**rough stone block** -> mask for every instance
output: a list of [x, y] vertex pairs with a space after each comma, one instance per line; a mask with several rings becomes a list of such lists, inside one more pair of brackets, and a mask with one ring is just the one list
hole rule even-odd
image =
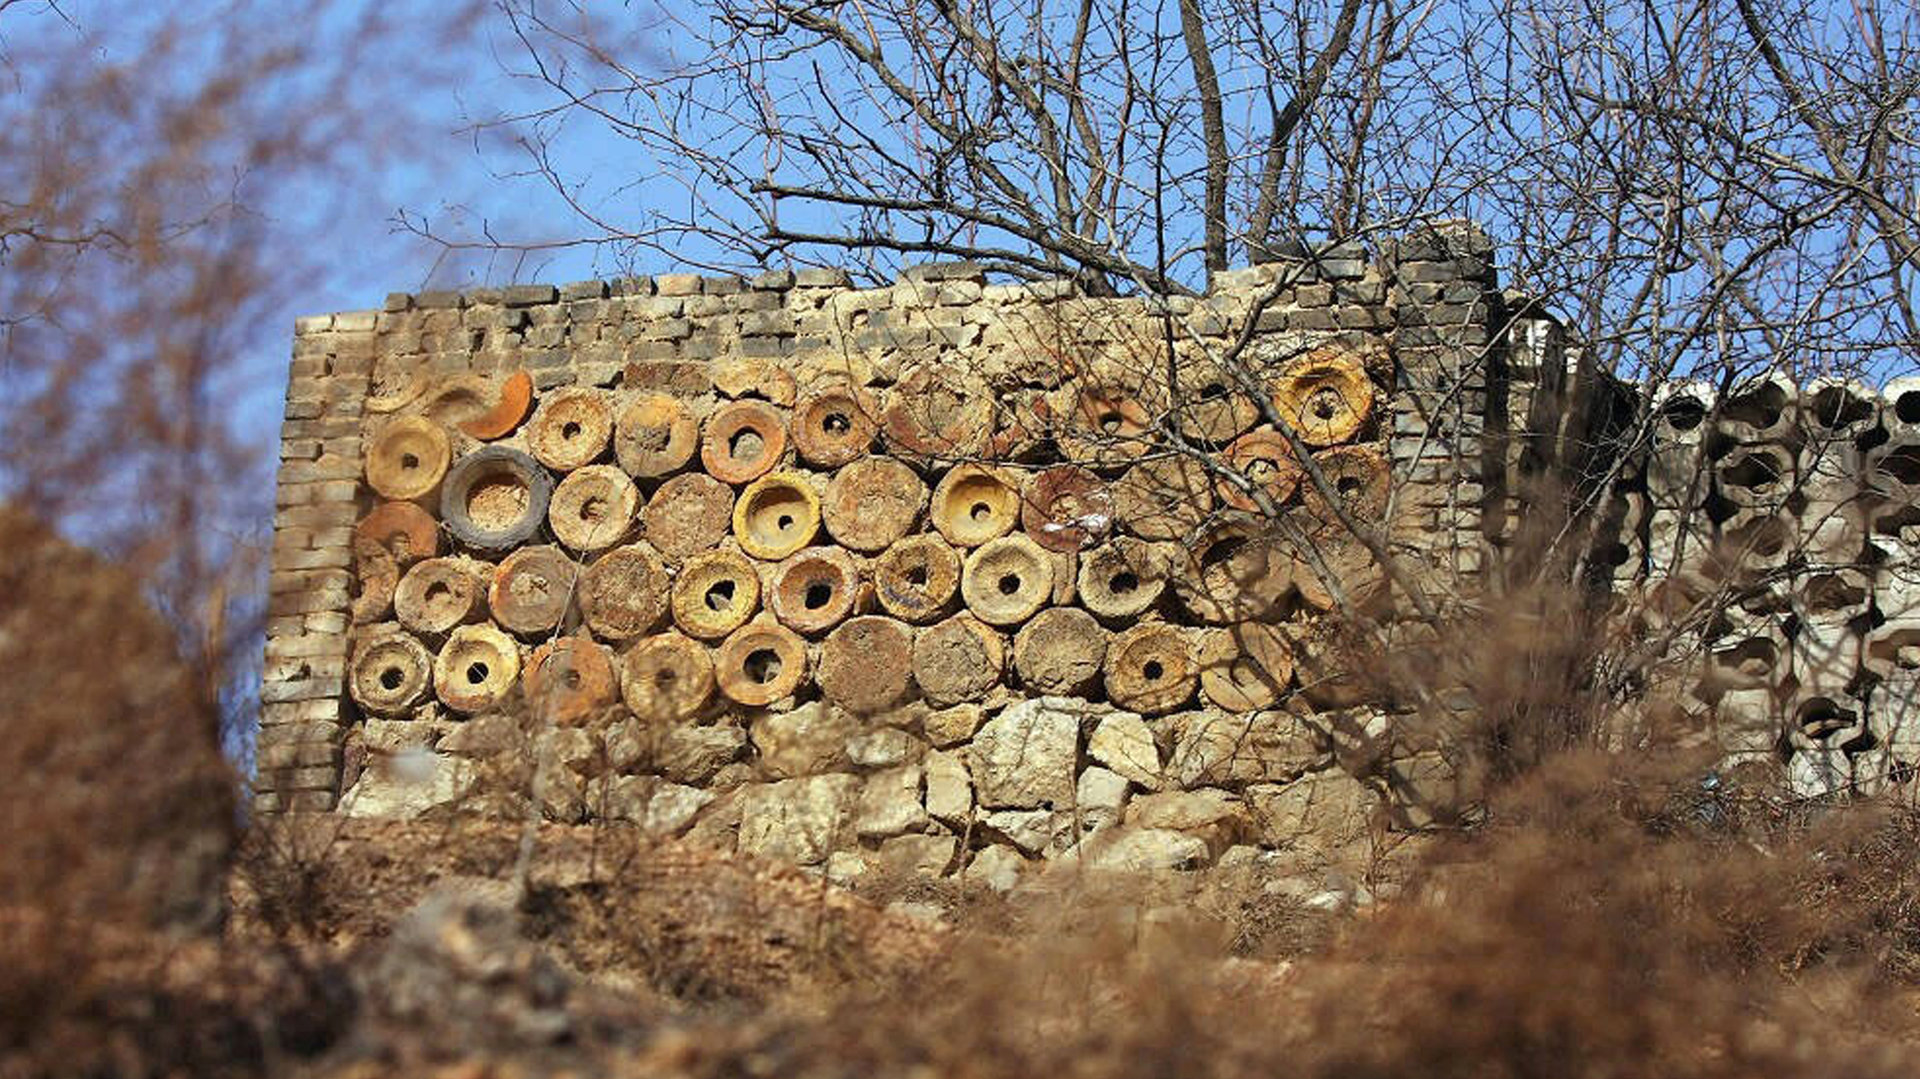
[[847, 766], [846, 743], [859, 729], [858, 722], [848, 713], [832, 708], [822, 701], [812, 701], [790, 711], [758, 717], [751, 724], [750, 737], [758, 753], [760, 767], [767, 776], [777, 778], [799, 777], [833, 771]]
[[861, 837], [871, 839], [899, 835], [924, 828], [928, 818], [923, 802], [923, 771], [918, 765], [907, 765], [868, 776], [862, 789], [855, 814], [855, 830]]
[[851, 815], [862, 784], [858, 777], [847, 774], [830, 774], [744, 787], [740, 793], [739, 852], [791, 864], [814, 865], [823, 862], [831, 851], [843, 844], [842, 837], [851, 832]]
[[973, 813], [973, 794], [971, 777], [964, 756], [959, 753], [933, 751], [928, 754], [924, 762], [924, 803], [927, 813], [936, 820], [957, 827], [961, 826]]
[[969, 760], [982, 806], [1026, 808], [1069, 806], [1073, 799], [1081, 714], [1086, 704], [1064, 698], [1040, 698], [1014, 703], [978, 731], [969, 749]]
[[1142, 718], [1134, 713], [1115, 712], [1098, 720], [1088, 742], [1088, 755], [1118, 774], [1150, 790], [1159, 790], [1166, 781], [1159, 748], [1153, 732]]
[[1240, 715], [1211, 709], [1174, 718], [1173, 724], [1179, 732], [1169, 768], [1181, 785], [1188, 787], [1288, 781], [1306, 772], [1326, 766], [1331, 760], [1331, 747], [1297, 717], [1280, 711]]

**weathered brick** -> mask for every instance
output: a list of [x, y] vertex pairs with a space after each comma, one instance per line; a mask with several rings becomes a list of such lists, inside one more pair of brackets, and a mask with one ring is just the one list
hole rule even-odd
[[1248, 291], [1270, 287], [1278, 278], [1282, 268], [1277, 264], [1267, 263], [1236, 269], [1215, 272], [1209, 275], [1209, 292], [1236, 291]]
[[260, 723], [263, 728], [305, 724], [322, 723], [332, 724], [338, 722], [340, 713], [339, 701], [331, 699], [308, 699], [282, 703], [264, 702], [260, 714]]
[[533, 327], [527, 331], [524, 337], [524, 343], [527, 348], [546, 349], [559, 348], [565, 344], [568, 338], [568, 328], [564, 325], [547, 325]]
[[1362, 277], [1367, 269], [1366, 260], [1357, 258], [1318, 258], [1309, 264], [1319, 278], [1330, 280], [1339, 279], [1356, 279]]
[[264, 682], [260, 689], [260, 698], [263, 705], [291, 701], [300, 701], [338, 698], [343, 691], [342, 679], [335, 677], [317, 677], [297, 681], [275, 682]]
[[532, 370], [534, 385], [536, 389], [543, 392], [554, 388], [576, 384], [576, 373], [570, 365], [562, 365]]
[[307, 612], [301, 616], [303, 629], [309, 633], [341, 634], [346, 632], [349, 620], [346, 612], [337, 610]]
[[[269, 575], [269, 595], [276, 600], [283, 595], [306, 593], [329, 593], [337, 590], [344, 591], [350, 587], [351, 574], [344, 568], [317, 568], [313, 569], [278, 569]], [[320, 554], [332, 555], [336, 551], [345, 556], [347, 552], [335, 549], [324, 552], [304, 552], [309, 555]], [[275, 613], [294, 613], [283, 608]], [[302, 552], [288, 552], [289, 557]]]
[[985, 269], [979, 263], [968, 261], [933, 261], [908, 266], [903, 269], [900, 280], [908, 282], [984, 281]]
[[731, 336], [715, 332], [697, 334], [679, 343], [678, 354], [682, 358], [699, 361], [711, 360], [725, 354]]
[[316, 503], [349, 502], [354, 500], [358, 492], [358, 483], [348, 480], [328, 480], [313, 484], [312, 501]]
[[794, 316], [784, 310], [748, 312], [742, 316], [740, 322], [740, 333], [747, 337], [781, 335], [790, 335], [794, 332], [795, 324]]
[[1475, 258], [1443, 261], [1402, 262], [1393, 268], [1393, 276], [1400, 282], [1484, 281], [1491, 276], [1491, 266]]
[[346, 657], [343, 652], [332, 655], [290, 657], [272, 660], [263, 669], [262, 677], [265, 682], [289, 682], [317, 678], [331, 678], [344, 676]]
[[272, 660], [318, 656], [344, 656], [347, 650], [345, 640], [338, 635], [326, 634], [301, 634], [297, 635], [270, 637], [266, 645], [265, 653], [268, 660]]
[[1345, 304], [1357, 304], [1376, 305], [1386, 302], [1388, 292], [1385, 281], [1375, 277], [1354, 281], [1340, 281], [1332, 284], [1331, 289], [1335, 301]]
[[1399, 307], [1396, 313], [1401, 325], [1429, 325], [1437, 327], [1462, 326], [1479, 326], [1484, 324], [1489, 316], [1488, 306], [1483, 303], [1462, 304], [1456, 303], [1439, 303], [1422, 305], [1410, 304]]
[[859, 331], [853, 335], [853, 343], [855, 347], [863, 349], [904, 348], [923, 348], [934, 344], [933, 335], [928, 329], [870, 329]]
[[421, 351], [424, 335], [416, 328], [410, 326], [396, 329], [386, 335], [383, 351], [392, 354], [406, 354]]
[[685, 319], [661, 319], [644, 324], [640, 336], [646, 340], [673, 340], [682, 339], [690, 335], [693, 330], [692, 323]]
[[704, 289], [705, 282], [701, 276], [694, 274], [664, 274], [653, 276], [654, 287], [658, 295], [666, 297], [681, 297], [701, 294]]
[[263, 772], [274, 769], [301, 769], [324, 768], [337, 775], [341, 754], [338, 744], [321, 741], [295, 743], [286, 743], [258, 746], [256, 750], [256, 767]]
[[661, 362], [672, 361], [680, 356], [679, 342], [674, 340], [641, 340], [635, 342], [626, 349], [626, 354], [632, 361], [649, 362]]
[[747, 337], [740, 342], [740, 354], [752, 358], [780, 358], [792, 355], [794, 350], [794, 342], [792, 337]]
[[346, 609], [351, 600], [344, 588], [339, 590], [314, 589], [280, 592], [270, 595], [268, 615], [277, 615]]
[[565, 302], [564, 309], [568, 320], [574, 324], [574, 334], [580, 334], [587, 325], [596, 325], [603, 320], [613, 317], [614, 311], [611, 305], [604, 299], [586, 299]]
[[319, 457], [311, 460], [287, 460], [280, 467], [280, 483], [297, 482], [316, 482], [332, 480], [356, 480], [361, 470], [358, 462], [337, 457]]
[[[1412, 346], [1436, 345], [1445, 346], [1476, 345], [1485, 343], [1486, 333], [1484, 326], [1448, 327], [1425, 325], [1423, 321], [1416, 320], [1411, 323], [1405, 317], [1400, 317], [1400, 324], [1395, 331], [1395, 345]], [[1397, 318], [1404, 312], [1396, 312]]]
[[786, 300], [783, 293], [775, 291], [750, 291], [728, 298], [727, 302], [729, 309], [736, 312], [781, 310], [786, 308]]
[[[942, 341], [945, 345], [956, 348], [968, 348], [974, 345], [980, 335], [980, 327], [976, 325], [964, 325], [938, 326], [932, 327], [933, 335], [936, 340]], [[790, 353], [792, 344], [791, 339], [749, 339], [753, 340], [778, 340], [787, 342]]]
[[1395, 291], [1396, 302], [1426, 305], [1441, 303], [1458, 303], [1475, 301], [1484, 295], [1485, 287], [1476, 281], [1448, 280], [1431, 282], [1411, 281], [1397, 287]]
[[345, 740], [345, 727], [339, 720], [339, 707], [336, 702], [312, 701], [268, 706], [281, 709], [302, 708], [315, 705], [324, 705], [332, 710], [322, 718], [309, 718], [268, 724], [264, 720], [256, 735], [256, 745], [330, 744], [337, 745]]
[[1323, 284], [1302, 284], [1291, 290], [1292, 302], [1299, 307], [1324, 307], [1332, 304], [1334, 295], [1334, 285], [1321, 283]]
[[805, 288], [846, 288], [852, 283], [846, 270], [837, 268], [810, 268], [796, 271], [794, 282], [796, 287]]
[[274, 561], [276, 571], [296, 571], [335, 568], [344, 568], [350, 564], [351, 554], [349, 549], [342, 547], [316, 549], [288, 550], [277, 554]]
[[332, 811], [337, 799], [331, 790], [318, 791], [280, 791], [274, 790], [255, 793], [250, 804], [256, 814], [270, 814]]
[[934, 302], [943, 306], [969, 305], [981, 301], [983, 285], [979, 282], [968, 280], [943, 283], [934, 293]]
[[349, 504], [312, 505], [299, 504], [286, 506], [275, 514], [275, 526], [302, 525], [315, 528], [342, 525], [351, 526], [357, 518], [355, 507]]
[[303, 396], [300, 390], [314, 385], [313, 380], [324, 378], [329, 372], [328, 355], [323, 353], [295, 357], [289, 367], [289, 381], [288, 398], [297, 398]]
[[1391, 316], [1385, 311], [1376, 307], [1352, 305], [1331, 308], [1336, 324], [1342, 328], [1376, 329], [1390, 327], [1393, 323]]

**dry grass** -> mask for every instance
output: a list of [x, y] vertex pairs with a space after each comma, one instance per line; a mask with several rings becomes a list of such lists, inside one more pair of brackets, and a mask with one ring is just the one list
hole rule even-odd
[[1702, 821], [1684, 791], [1619, 758], [1573, 756], [1554, 762], [1501, 798], [1497, 828], [1443, 848], [1413, 891], [1370, 916], [1347, 918], [1330, 946], [1282, 967], [1238, 961], [1207, 926], [1121, 915], [1071, 895], [1021, 937], [963, 936], [943, 966], [906, 986], [852, 987], [821, 1000], [783, 1001], [746, 1026], [712, 1024], [680, 1042], [671, 1063], [687, 1074], [905, 1075], [1548, 1076], [1909, 1074], [1916, 1061], [1914, 877], [1914, 814], [1864, 808], [1772, 833]]

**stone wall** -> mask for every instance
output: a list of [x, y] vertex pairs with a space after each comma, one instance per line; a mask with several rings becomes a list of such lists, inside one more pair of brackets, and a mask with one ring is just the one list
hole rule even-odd
[[[1372, 529], [1429, 584], [1471, 580], [1511, 530], [1513, 470], [1530, 467], [1567, 420], [1530, 402], [1562, 399], [1557, 364], [1510, 341], [1490, 243], [1476, 228], [1450, 225], [1217, 276], [1208, 296], [1162, 300], [1082, 297], [1066, 281], [994, 285], [969, 264], [920, 266], [889, 287], [857, 290], [835, 271], [651, 278], [389, 297], [384, 309], [299, 320], [282, 453], [255, 809], [390, 814], [502, 808], [532, 796], [550, 818], [622, 820], [849, 874], [869, 864], [1006, 874], [1032, 858], [1069, 856], [1156, 865], [1202, 865], [1236, 844], [1280, 848], [1356, 842], [1375, 819], [1415, 825], [1444, 794], [1445, 768], [1393, 741], [1393, 717], [1355, 692], [1352, 655], [1334, 646], [1334, 609], [1389, 612], [1400, 597], [1338, 517]], [[1311, 445], [1292, 447], [1271, 428], [1276, 407]]]

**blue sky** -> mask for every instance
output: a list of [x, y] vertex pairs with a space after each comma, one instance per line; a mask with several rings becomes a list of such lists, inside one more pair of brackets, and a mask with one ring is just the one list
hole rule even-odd
[[[378, 307], [388, 292], [526, 281], [564, 281], [677, 268], [661, 253], [646, 253], [640, 266], [621, 265], [604, 249], [569, 247], [520, 258], [449, 253], [396, 227], [401, 212], [455, 236], [491, 235], [536, 242], [579, 236], [585, 227], [544, 181], [510, 175], [526, 166], [526, 158], [499, 132], [473, 130], [475, 122], [545, 99], [538, 89], [508, 74], [524, 60], [496, 17], [477, 34], [449, 44], [417, 28], [450, 5], [422, 0], [393, 0], [385, 5], [350, 0], [344, 13], [308, 28], [316, 40], [352, 32], [345, 25], [360, 10], [386, 11], [398, 23], [400, 36], [375, 64], [392, 64], [402, 73], [434, 67], [406, 96], [386, 137], [404, 139], [405, 146], [380, 149], [371, 137], [363, 165], [353, 170], [351, 181], [313, 190], [281, 192], [266, 202], [270, 242], [301, 246], [316, 264], [256, 330], [234, 381], [233, 423], [245, 439], [270, 455], [280, 415], [292, 319], [299, 314]], [[626, 221], [672, 190], [666, 186], [620, 187], [648, 167], [637, 149], [598, 123], [571, 122], [561, 130], [559, 148], [568, 176], [590, 180], [589, 197], [617, 202]], [[0, 43], [26, 35], [116, 31], [139, 25], [140, 11], [124, 4], [78, 0], [61, 5], [68, 19], [32, 1], [9, 10], [0, 24]], [[638, 67], [678, 50], [671, 28], [651, 22], [650, 4], [592, 4], [591, 11], [613, 14], [629, 35]], [[292, 23], [309, 17], [309, 5], [269, 0], [253, 8], [258, 16]], [[1466, 34], [1473, 3], [1443, 7], [1447, 34]], [[689, 22], [705, 17], [698, 4], [673, 4], [670, 9]], [[1228, 71], [1229, 90], [1246, 95], [1245, 72]], [[117, 59], [108, 44], [101, 59]]]

